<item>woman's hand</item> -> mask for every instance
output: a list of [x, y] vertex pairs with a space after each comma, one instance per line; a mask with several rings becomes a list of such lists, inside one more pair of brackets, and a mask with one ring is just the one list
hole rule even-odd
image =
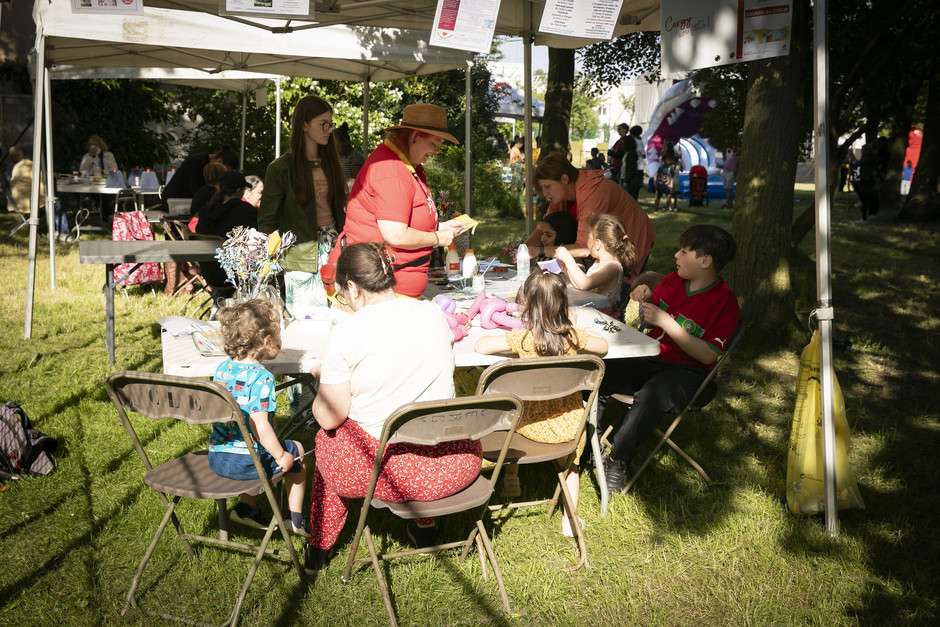
[[442, 246], [446, 248], [450, 245], [458, 234], [458, 231], [446, 225], [454, 221], [449, 221], [442, 224], [442, 228], [436, 231], [438, 245]]

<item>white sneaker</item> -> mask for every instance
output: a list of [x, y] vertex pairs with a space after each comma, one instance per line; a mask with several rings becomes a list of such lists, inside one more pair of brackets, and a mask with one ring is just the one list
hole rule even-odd
[[865, 219], [855, 220], [854, 224], [859, 225], [864, 225], [866, 224], [866, 220]]
[[868, 218], [869, 221], [877, 219], [877, 214], [870, 214]]
[[[565, 537], [571, 538], [575, 537], [573, 530], [571, 527], [570, 521], [567, 515], [563, 515], [562, 520], [562, 535]], [[583, 519], [579, 517], [578, 519], [583, 533], [585, 526], [585, 524]]]

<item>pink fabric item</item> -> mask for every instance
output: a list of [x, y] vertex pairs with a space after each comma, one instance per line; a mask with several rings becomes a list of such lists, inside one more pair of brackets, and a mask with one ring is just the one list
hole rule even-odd
[[[312, 486], [309, 543], [320, 548], [329, 548], [334, 544], [346, 521], [348, 499], [365, 497], [379, 441], [366, 433], [354, 420], [346, 420], [339, 428], [329, 431], [321, 429], [316, 438], [316, 464]], [[387, 449], [382, 473], [379, 477], [374, 495], [385, 500], [396, 502], [436, 500], [456, 493], [470, 485], [480, 475], [482, 447], [478, 441], [460, 440], [429, 447], [403, 443], [392, 444]]]
[[[130, 211], [128, 212], [116, 212], [113, 217], [112, 236], [113, 241], [154, 241], [154, 234], [144, 213], [140, 211]], [[117, 284], [125, 286], [143, 284], [165, 280], [165, 275], [160, 263], [142, 263], [132, 272], [126, 276], [127, 272], [136, 265], [131, 263], [119, 264], [113, 270], [114, 278], [119, 279], [124, 278]]]

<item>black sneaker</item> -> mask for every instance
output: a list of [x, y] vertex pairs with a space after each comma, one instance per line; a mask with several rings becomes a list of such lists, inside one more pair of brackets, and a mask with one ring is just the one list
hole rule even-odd
[[271, 521], [261, 511], [260, 507], [252, 507], [245, 503], [239, 501], [230, 513], [230, 520], [239, 524], [263, 530], [267, 530]]
[[330, 549], [323, 549], [307, 543], [304, 550], [304, 566], [306, 571], [311, 572], [322, 570], [328, 565], [330, 556]]
[[605, 480], [609, 495], [621, 493], [623, 489], [628, 466], [628, 462], [624, 462], [616, 459], [609, 455], [605, 455], [604, 460]]
[[438, 536], [436, 526], [424, 527], [418, 526], [416, 522], [412, 521], [407, 524], [406, 532], [408, 539], [418, 548], [426, 548], [438, 545]]

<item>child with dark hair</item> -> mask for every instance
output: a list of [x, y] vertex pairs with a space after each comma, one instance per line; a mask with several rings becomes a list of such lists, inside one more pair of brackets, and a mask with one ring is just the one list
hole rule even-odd
[[538, 224], [538, 229], [541, 233], [540, 242], [539, 260], [544, 260], [545, 256], [545, 246], [561, 246], [572, 245], [576, 244], [578, 224], [574, 217], [568, 212], [547, 213]]
[[[482, 337], [475, 343], [474, 350], [485, 355], [510, 351], [524, 358], [577, 354], [580, 349], [603, 356], [607, 351], [607, 342], [603, 338], [583, 329], [575, 327], [568, 302], [566, 285], [561, 276], [547, 272], [529, 275], [517, 297], [525, 328], [511, 330], [503, 335]], [[583, 409], [581, 394], [577, 392], [567, 397], [546, 401], [527, 401], [517, 429], [518, 433], [533, 441], [553, 444], [567, 442], [576, 437]], [[503, 478], [503, 496], [521, 496], [517, 464], [507, 464]], [[577, 461], [584, 446], [583, 436], [573, 463], [568, 469], [566, 481], [573, 503], [578, 505], [579, 483]], [[562, 523], [562, 534], [573, 538], [572, 524], [577, 512], [568, 512]]]
[[675, 254], [676, 270], [668, 275], [652, 290], [646, 285], [637, 287], [629, 297], [639, 302], [640, 317], [651, 329], [650, 336], [660, 341], [660, 354], [654, 357], [608, 360], [600, 390], [599, 409], [600, 423], [604, 425], [604, 407], [609, 396], [616, 393], [633, 395], [634, 401], [620, 428], [614, 435], [610, 452], [605, 461], [606, 485], [611, 494], [622, 490], [626, 472], [639, 444], [653, 431], [661, 415], [668, 411], [680, 411], [688, 402], [707, 374], [707, 369], [723, 352], [740, 319], [740, 310], [734, 293], [719, 275], [720, 270], [735, 257], [736, 246], [732, 236], [722, 228], [711, 225], [697, 225], [689, 228], [680, 237], [680, 250]]
[[[266, 475], [270, 477], [279, 472], [287, 473], [285, 479], [288, 486], [289, 521], [285, 521], [291, 532], [304, 537], [308, 535], [302, 513], [304, 502], [306, 475], [304, 463], [295, 459], [304, 454], [303, 446], [297, 441], [279, 441], [273, 427], [273, 413], [276, 409], [274, 377], [260, 362], [276, 358], [281, 346], [280, 323], [282, 314], [270, 301], [252, 300], [247, 302], [221, 309], [218, 315], [221, 324], [224, 350], [229, 357], [218, 366], [213, 380], [230, 391], [245, 415], [246, 422], [256, 442], [254, 446]], [[210, 469], [220, 476], [241, 480], [255, 479], [258, 475], [240, 430], [234, 422], [213, 424], [208, 455]], [[270, 521], [260, 512], [255, 495], [242, 494], [230, 516], [234, 522], [261, 529], [267, 529]]]

